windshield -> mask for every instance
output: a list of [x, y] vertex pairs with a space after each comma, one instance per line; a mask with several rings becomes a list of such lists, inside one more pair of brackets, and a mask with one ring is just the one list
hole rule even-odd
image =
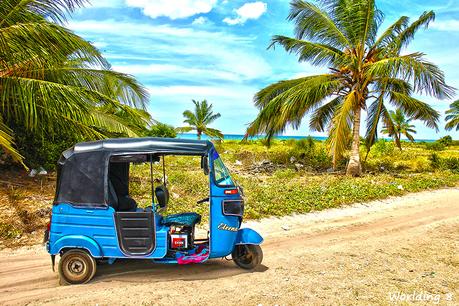
[[216, 183], [219, 186], [233, 186], [235, 185], [232, 179], [231, 178], [228, 170], [224, 164], [220, 157], [217, 157], [213, 162], [214, 175]]

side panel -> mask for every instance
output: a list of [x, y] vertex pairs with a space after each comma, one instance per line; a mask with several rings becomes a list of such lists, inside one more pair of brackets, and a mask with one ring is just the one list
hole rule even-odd
[[240, 218], [235, 216], [226, 216], [222, 214], [222, 203], [225, 197], [212, 197], [211, 202], [210, 239], [210, 258], [223, 257], [228, 255], [232, 252], [240, 224]]
[[258, 245], [262, 243], [263, 239], [259, 233], [249, 228], [243, 228], [238, 231], [236, 240], [235, 244], [253, 244]]
[[228, 188], [216, 186], [213, 174], [213, 159], [218, 158], [218, 153], [214, 150], [212, 150], [210, 156], [210, 166], [211, 170], [210, 179], [210, 190], [211, 194], [210, 211], [210, 253], [209, 258], [214, 258], [223, 257], [231, 254], [236, 240], [239, 227], [241, 222], [241, 218], [237, 216], [223, 215], [223, 200], [240, 200], [241, 198], [239, 194], [231, 195], [225, 195], [224, 190]]
[[167, 252], [167, 227], [157, 227], [156, 238], [156, 249], [148, 256], [129, 256], [123, 253], [119, 247], [114, 218], [114, 211], [111, 207], [104, 209], [93, 209], [73, 207], [71, 204], [59, 204], [53, 206], [49, 243], [49, 250], [50, 254], [58, 254], [62, 248], [69, 247], [75, 247], [75, 245], [68, 245], [66, 243], [75, 244], [75, 240], [63, 240], [59, 243], [60, 239], [69, 236], [75, 238], [75, 236], [86, 237], [97, 244], [102, 254], [96, 257], [133, 258], [161, 258], [165, 256]]

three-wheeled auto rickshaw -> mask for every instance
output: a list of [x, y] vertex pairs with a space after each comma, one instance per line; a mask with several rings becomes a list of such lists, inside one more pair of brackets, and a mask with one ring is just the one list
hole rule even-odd
[[[104, 261], [111, 264], [117, 259], [150, 259], [158, 263], [169, 263], [178, 264], [201, 263], [213, 258], [221, 258], [230, 255], [237, 265], [245, 269], [253, 269], [261, 263], [263, 254], [259, 245], [264, 239], [255, 231], [248, 228], [240, 228], [243, 217], [244, 205], [242, 188], [236, 185], [213, 145], [210, 141], [157, 138], [128, 138], [124, 139], [111, 139], [78, 144], [63, 153], [58, 163], [56, 192], [49, 226], [45, 235], [46, 248], [51, 255], [53, 269], [56, 254], [61, 256], [57, 266], [62, 284], [79, 284], [88, 282], [92, 279], [96, 271], [97, 262]], [[165, 172], [165, 158], [172, 155], [200, 156], [203, 173], [209, 177], [209, 196], [197, 203], [209, 203], [209, 229], [206, 239], [195, 239], [195, 227], [201, 221], [201, 216], [195, 212], [165, 215], [169, 197], [168, 185]], [[133, 164], [144, 163], [149, 164], [152, 194], [150, 207], [140, 208], [129, 192], [129, 168]], [[153, 179], [153, 164], [162, 164], [163, 179], [159, 182]]]

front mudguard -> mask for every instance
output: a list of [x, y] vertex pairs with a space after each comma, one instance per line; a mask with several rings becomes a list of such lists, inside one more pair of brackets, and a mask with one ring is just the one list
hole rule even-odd
[[235, 245], [250, 244], [256, 245], [260, 245], [263, 241], [264, 240], [260, 234], [254, 230], [249, 228], [238, 229]]

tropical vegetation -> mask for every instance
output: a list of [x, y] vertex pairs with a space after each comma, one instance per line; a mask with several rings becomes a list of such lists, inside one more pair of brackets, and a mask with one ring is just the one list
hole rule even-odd
[[[426, 149], [426, 143], [403, 143], [404, 151], [399, 151], [393, 141], [378, 140], [370, 151], [370, 158], [363, 164], [368, 171], [358, 178], [340, 175], [327, 171], [332, 165], [332, 161], [326, 150], [326, 143], [307, 138], [299, 141], [293, 140], [282, 141], [274, 139], [268, 149], [261, 140], [244, 142], [227, 140], [216, 144], [218, 151], [226, 153], [222, 157], [235, 180], [244, 187], [246, 197], [244, 218], [256, 219], [274, 215], [278, 216], [296, 213], [305, 213], [349, 204], [400, 195], [410, 192], [453, 186], [459, 184], [459, 142], [453, 141], [441, 151]], [[20, 177], [17, 172], [4, 171], [1, 179], [13, 182], [9, 188], [0, 188], [0, 198], [2, 202], [0, 209], [0, 239], [6, 245], [33, 243], [42, 238], [40, 229], [44, 228], [49, 220], [50, 200], [54, 195], [55, 181], [44, 182], [42, 187], [33, 179]], [[171, 195], [167, 213], [194, 211], [200, 213], [206, 221], [209, 213], [208, 206], [195, 204], [197, 200], [208, 196], [208, 178], [202, 172], [199, 157], [179, 156], [169, 156], [166, 163], [167, 173]], [[149, 165], [133, 165], [131, 169], [130, 193], [142, 207], [151, 205], [149, 174]], [[153, 165], [155, 173], [162, 173], [161, 164]]]
[[325, 66], [329, 68], [327, 73], [278, 82], [258, 91], [253, 100], [260, 111], [257, 117], [250, 125], [247, 131], [247, 136], [265, 134], [269, 140], [278, 133], [282, 133], [288, 127], [298, 128], [307, 113], [312, 113], [309, 124], [310, 130], [329, 133], [328, 147], [335, 168], [350, 147], [350, 156], [347, 165], [347, 175], [361, 175], [362, 170], [360, 156], [360, 128], [362, 110], [367, 112], [365, 143], [369, 149], [378, 139], [378, 125], [381, 121], [385, 124], [387, 132], [393, 135], [397, 133], [389, 110], [390, 106], [400, 109], [409, 118], [423, 121], [430, 128], [438, 129], [439, 113], [426, 103], [414, 97], [413, 94], [424, 94], [440, 99], [451, 98], [454, 93], [454, 89], [446, 84], [444, 74], [436, 65], [425, 59], [425, 55], [420, 52], [406, 53], [406, 49], [419, 29], [428, 27], [435, 18], [434, 11], [425, 12], [412, 23], [407, 16], [402, 16], [385, 30], [379, 30], [385, 16], [376, 6], [374, 0], [323, 0], [316, 4], [310, 1], [293, 0], [288, 18], [295, 23], [295, 37], [290, 37], [278, 35], [273, 37], [270, 47], [281, 46], [288, 52], [297, 54], [300, 62], [308, 62], [316, 66]]
[[177, 133], [174, 127], [165, 123], [157, 122], [154, 124], [147, 130], [143, 133], [143, 136], [159, 137], [168, 138], [175, 138], [177, 137]]
[[94, 46], [63, 26], [66, 20], [66, 14], [85, 4], [85, 0], [9, 0], [0, 2], [0, 90], [0, 148], [11, 156], [15, 161], [23, 162], [23, 153], [16, 146], [16, 131], [33, 134], [38, 139], [51, 138], [62, 132], [77, 137], [88, 139], [101, 138], [110, 133], [121, 133], [130, 136], [136, 136], [137, 127], [148, 119], [143, 110], [148, 99], [147, 91], [133, 77], [111, 70], [110, 65]]
[[450, 105], [450, 109], [446, 111], [446, 115], [445, 119], [447, 122], [445, 128], [447, 130], [451, 130], [455, 129], [457, 132], [459, 129], [459, 99], [451, 104]]
[[184, 123], [188, 123], [188, 126], [178, 128], [177, 130], [180, 132], [189, 132], [193, 130], [197, 132], [197, 138], [200, 139], [203, 133], [211, 138], [215, 138], [222, 139], [223, 135], [221, 131], [211, 128], [208, 126], [212, 123], [217, 119], [221, 117], [221, 113], [213, 113], [213, 104], [208, 104], [207, 100], [200, 101], [192, 100], [195, 107], [194, 111], [188, 110], [184, 111], [183, 115], [185, 118]]
[[388, 136], [393, 138], [400, 150], [401, 148], [401, 139], [402, 135], [412, 142], [414, 142], [414, 138], [413, 134], [416, 134], [415, 126], [409, 123], [413, 120], [411, 118], [407, 118], [401, 109], [397, 109], [395, 112], [390, 109], [389, 114], [391, 120], [393, 124], [392, 127], [388, 125], [384, 124], [384, 126], [381, 132], [388, 135]]

